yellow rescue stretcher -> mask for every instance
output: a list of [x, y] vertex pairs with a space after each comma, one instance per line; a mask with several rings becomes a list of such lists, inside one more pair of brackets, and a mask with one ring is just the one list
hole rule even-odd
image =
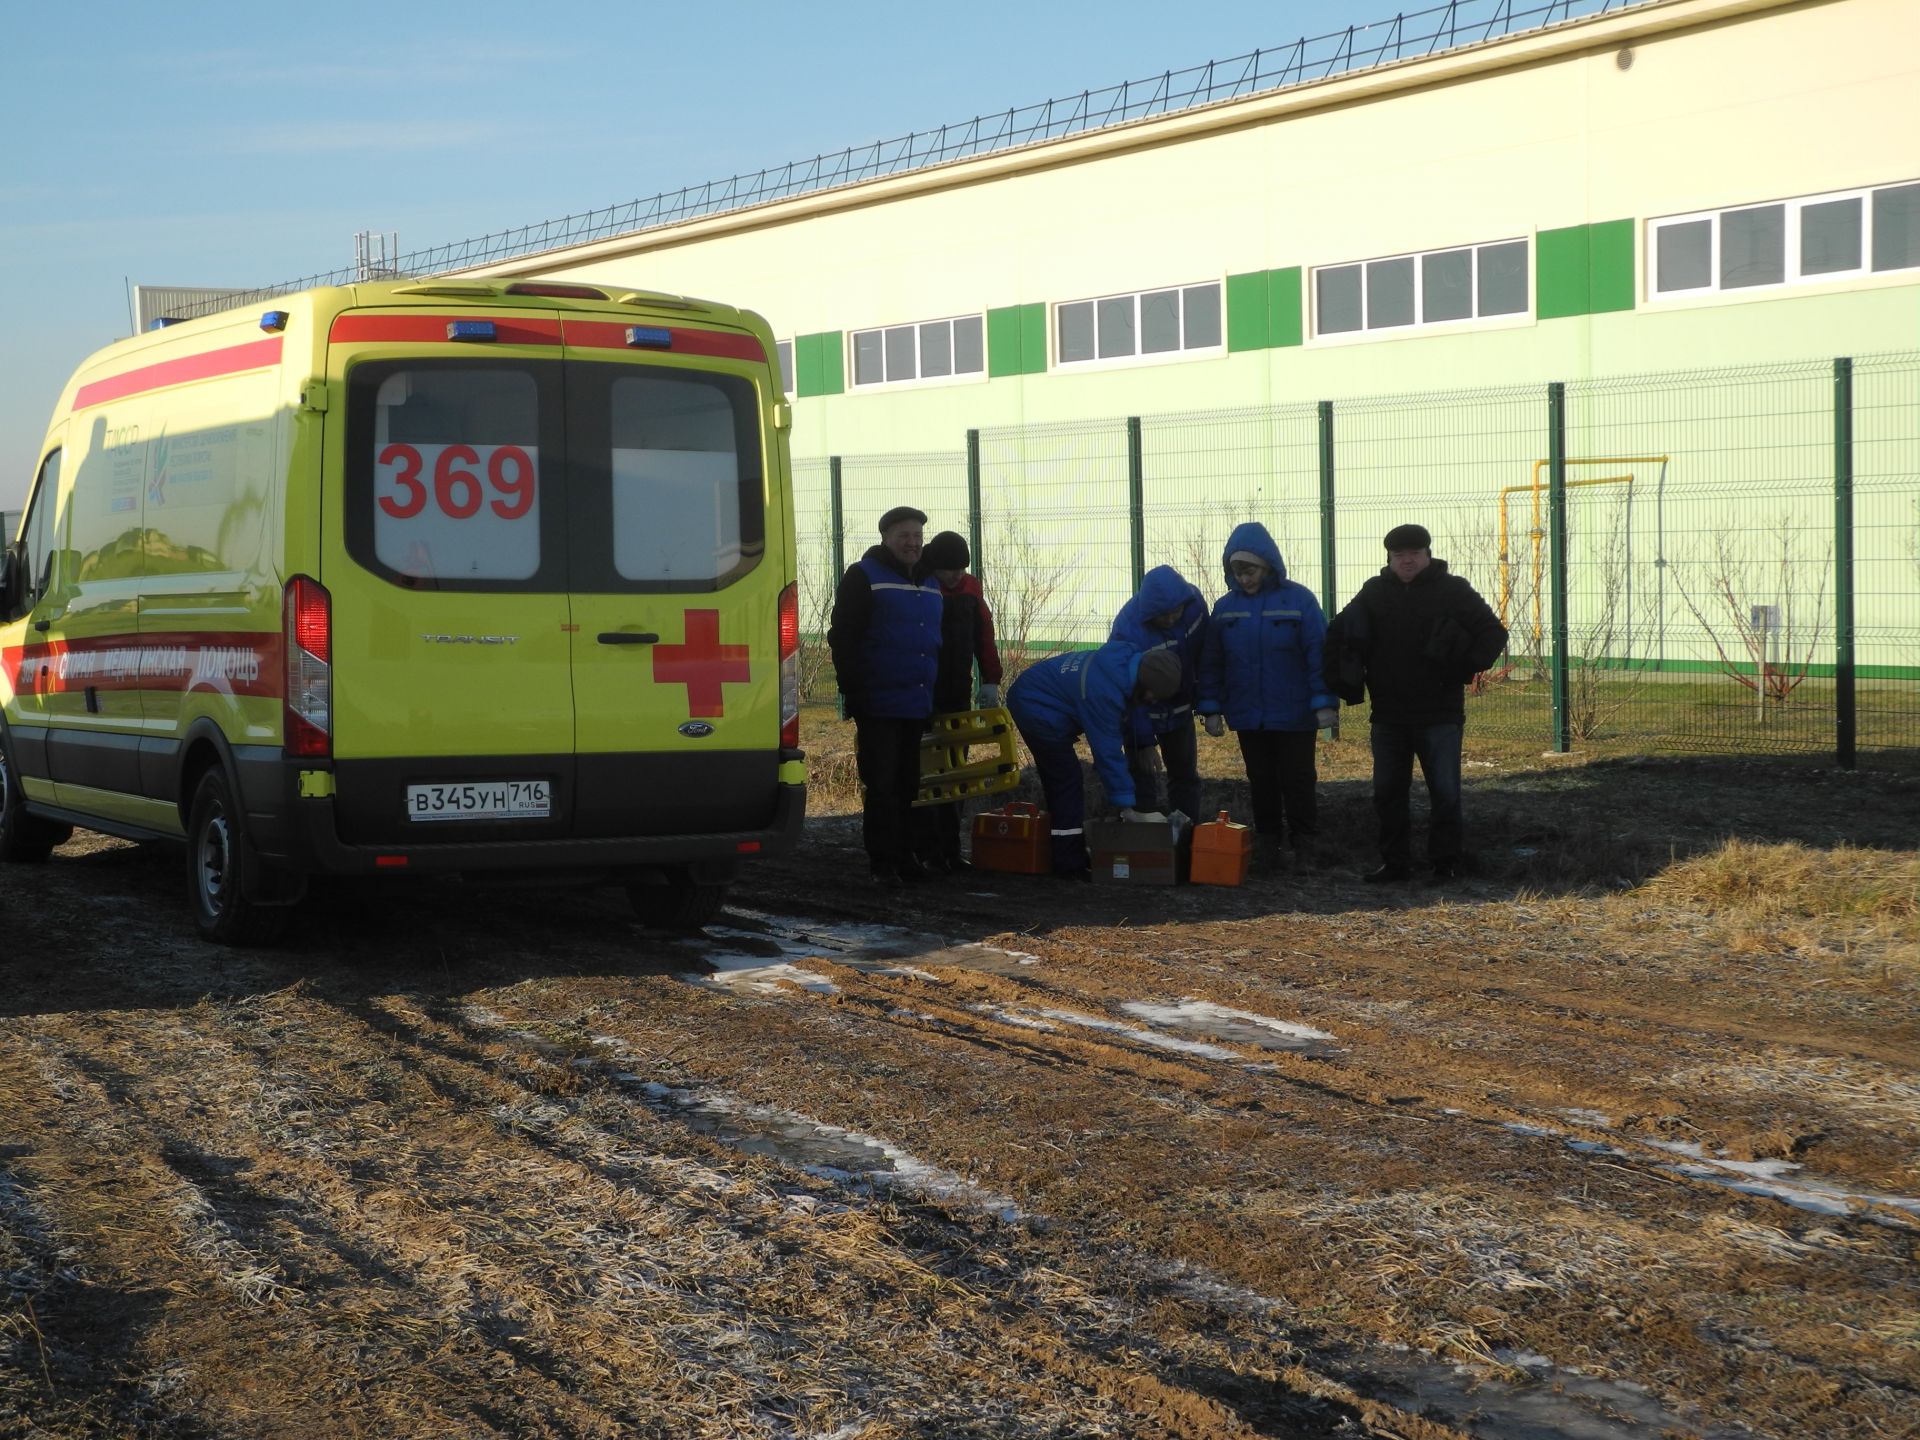
[[1019, 782], [1019, 768], [1015, 746], [1015, 730], [1009, 713], [1003, 706], [932, 715], [920, 749], [920, 788], [914, 802], [916, 806], [941, 804], [1014, 789]]

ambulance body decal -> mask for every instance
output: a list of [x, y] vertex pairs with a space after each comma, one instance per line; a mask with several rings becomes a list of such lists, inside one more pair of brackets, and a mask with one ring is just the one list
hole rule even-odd
[[275, 699], [283, 695], [282, 634], [276, 632], [189, 633], [109, 636], [8, 647], [1, 657], [15, 693], [47, 695], [88, 689], [208, 692]]

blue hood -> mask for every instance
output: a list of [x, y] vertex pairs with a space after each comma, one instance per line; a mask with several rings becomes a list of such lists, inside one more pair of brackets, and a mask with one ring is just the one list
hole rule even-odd
[[1131, 608], [1143, 623], [1147, 618], [1182, 607], [1192, 598], [1196, 598], [1197, 590], [1171, 565], [1160, 565], [1146, 572]]
[[1228, 558], [1238, 551], [1246, 551], [1261, 557], [1271, 570], [1262, 590], [1275, 588], [1287, 579], [1287, 573], [1277, 545], [1264, 525], [1257, 522], [1246, 522], [1237, 526], [1232, 532], [1222, 553], [1223, 572], [1228, 592], [1238, 591], [1238, 583], [1232, 573]]

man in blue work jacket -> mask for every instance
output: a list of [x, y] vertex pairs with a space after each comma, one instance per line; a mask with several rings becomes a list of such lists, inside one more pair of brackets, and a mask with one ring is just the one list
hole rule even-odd
[[1180, 685], [1182, 668], [1177, 658], [1163, 649], [1143, 653], [1125, 641], [1111, 641], [1096, 650], [1071, 652], [1042, 659], [1027, 667], [1008, 689], [1007, 707], [1034, 760], [1050, 816], [1053, 872], [1068, 878], [1091, 878], [1084, 831], [1084, 785], [1074, 740], [1085, 733], [1109, 804], [1119, 809], [1123, 819], [1134, 818], [1135, 792], [1124, 745], [1130, 705], [1167, 700]]
[[857, 766], [863, 792], [863, 841], [875, 884], [890, 887], [927, 877], [912, 851], [911, 809], [920, 785], [920, 740], [931, 715], [942, 629], [943, 593], [936, 577], [913, 578], [923, 548], [925, 513], [907, 505], [888, 510], [879, 521], [881, 541], [845, 572], [838, 585], [830, 619], [828, 642], [844, 709], [856, 726]]

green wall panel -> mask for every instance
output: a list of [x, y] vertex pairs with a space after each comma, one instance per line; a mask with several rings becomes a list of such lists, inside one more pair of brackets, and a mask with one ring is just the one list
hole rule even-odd
[[988, 373], [991, 378], [1043, 373], [1047, 366], [1046, 331], [1046, 307], [1044, 302], [987, 310]]
[[1635, 224], [1631, 219], [1596, 224], [1589, 227], [1591, 267], [1591, 311], [1595, 313], [1632, 310], [1635, 306], [1637, 293], [1635, 274]]
[[1540, 320], [1633, 309], [1635, 304], [1634, 255], [1634, 221], [1624, 220], [1540, 231], [1536, 238], [1536, 308]]
[[1304, 337], [1302, 267], [1295, 266], [1268, 272], [1268, 344], [1275, 347], [1300, 346]]
[[1230, 353], [1267, 348], [1269, 344], [1269, 271], [1227, 276], [1226, 284], [1227, 344]]
[[1048, 368], [1047, 307], [1045, 303], [1035, 303], [1020, 307], [1021, 317], [1022, 352], [1026, 374], [1044, 374]]
[[835, 331], [797, 336], [795, 342], [795, 372], [796, 395], [801, 398], [816, 396], [842, 394], [844, 389], [843, 332]]

